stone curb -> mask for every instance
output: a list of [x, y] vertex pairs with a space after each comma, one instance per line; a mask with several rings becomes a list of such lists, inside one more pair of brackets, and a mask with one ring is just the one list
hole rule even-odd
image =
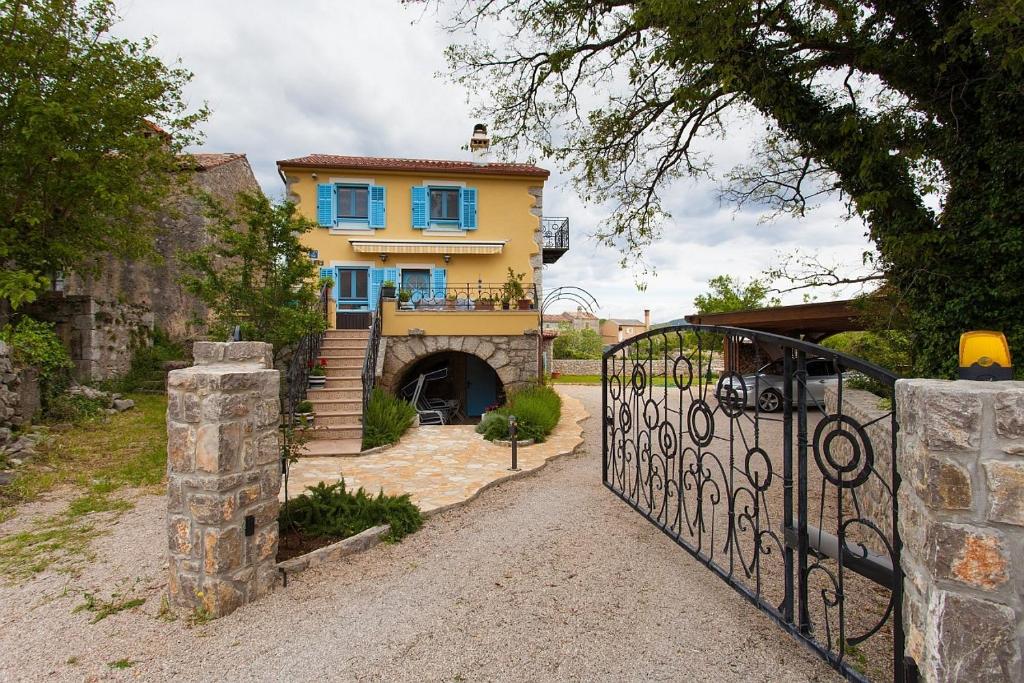
[[[535, 443], [534, 439], [527, 439], [523, 440], [517, 440], [517, 447], [521, 448], [533, 445]], [[512, 443], [511, 440], [495, 440], [491, 442], [496, 445], [511, 448]]]
[[312, 551], [303, 555], [277, 563], [277, 569], [284, 574], [294, 574], [309, 568], [353, 554], [367, 550], [380, 543], [381, 539], [390, 529], [390, 525], [380, 525], [365, 530], [355, 535], [335, 543]]

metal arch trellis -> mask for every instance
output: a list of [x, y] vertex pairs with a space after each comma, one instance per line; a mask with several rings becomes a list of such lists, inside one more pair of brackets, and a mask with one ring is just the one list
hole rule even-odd
[[[914, 678], [903, 656], [902, 591], [897, 493], [900, 479], [895, 460], [896, 417], [893, 392], [896, 376], [873, 364], [800, 340], [738, 328], [679, 325], [651, 330], [612, 347], [604, 354], [602, 388], [603, 442], [602, 474], [605, 485], [795, 637], [801, 640], [851, 681], [891, 678], [897, 682]], [[848, 385], [855, 378], [886, 388], [890, 402], [852, 408]], [[761, 401], [762, 393], [771, 390], [782, 400]], [[757, 370], [773, 361], [772, 370]]]

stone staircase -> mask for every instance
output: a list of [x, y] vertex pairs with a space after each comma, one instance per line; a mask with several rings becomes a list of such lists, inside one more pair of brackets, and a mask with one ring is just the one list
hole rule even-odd
[[315, 415], [315, 427], [312, 432], [312, 438], [305, 444], [304, 453], [308, 455], [355, 455], [361, 450], [362, 427], [362, 371], [369, 330], [327, 330], [319, 356], [326, 360], [326, 383], [323, 388], [307, 390], [307, 399], [312, 403]]

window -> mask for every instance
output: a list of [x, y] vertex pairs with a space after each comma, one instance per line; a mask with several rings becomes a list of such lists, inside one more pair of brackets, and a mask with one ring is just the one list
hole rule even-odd
[[339, 185], [337, 189], [337, 215], [340, 220], [369, 220], [368, 203], [369, 188], [364, 185]]
[[825, 377], [834, 376], [835, 372], [833, 368], [833, 364], [829, 361], [821, 359], [807, 361], [807, 373], [809, 377]]
[[435, 188], [431, 187], [429, 191], [430, 219], [433, 222], [450, 222], [457, 223], [460, 218], [459, 205], [460, 193], [458, 188]]
[[338, 283], [336, 287], [337, 295], [337, 310], [366, 310], [368, 306], [368, 270], [364, 268], [339, 268], [337, 272]]
[[426, 296], [430, 287], [431, 271], [428, 269], [402, 269], [401, 276], [400, 289], [409, 291], [413, 293], [419, 293], [420, 297]]

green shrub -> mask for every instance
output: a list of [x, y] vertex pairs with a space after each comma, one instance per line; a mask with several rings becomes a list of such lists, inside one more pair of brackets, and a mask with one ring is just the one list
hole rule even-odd
[[4, 326], [0, 333], [0, 338], [11, 347], [12, 358], [17, 364], [38, 368], [42, 402], [45, 408], [69, 386], [71, 377], [70, 372], [73, 364], [67, 351], [55, 331], [53, 324], [39, 321], [23, 315], [16, 323]]
[[184, 360], [188, 358], [188, 354], [181, 344], [173, 340], [158, 328], [152, 331], [152, 344], [141, 346], [135, 350], [130, 369], [126, 375], [112, 384], [111, 389], [121, 392], [129, 392], [141, 389], [163, 389], [164, 372], [161, 366], [163, 362], [174, 360]]
[[86, 422], [100, 415], [107, 406], [105, 401], [98, 399], [92, 399], [85, 396], [63, 393], [49, 399], [46, 409], [46, 418], [56, 422], [65, 422], [75, 424]]
[[561, 399], [553, 389], [544, 385], [520, 390], [511, 394], [505, 406], [489, 413], [476, 428], [488, 441], [509, 439], [508, 416], [515, 415], [517, 419], [519, 440], [533, 439], [536, 443], [543, 442], [555, 427], [560, 419]]
[[354, 493], [347, 491], [344, 479], [337, 483], [329, 485], [321, 482], [285, 504], [280, 511], [279, 517], [282, 533], [298, 531], [308, 536], [341, 540], [378, 525], [389, 524], [391, 528], [386, 540], [397, 540], [421, 528], [423, 519], [419, 508], [411, 502], [409, 495], [393, 496], [384, 495], [382, 491], [372, 497], [361, 487]]
[[404, 433], [414, 422], [416, 415], [416, 410], [411, 404], [394, 396], [380, 388], [375, 388], [372, 392], [363, 416], [364, 425], [362, 447], [364, 449], [396, 443]]

